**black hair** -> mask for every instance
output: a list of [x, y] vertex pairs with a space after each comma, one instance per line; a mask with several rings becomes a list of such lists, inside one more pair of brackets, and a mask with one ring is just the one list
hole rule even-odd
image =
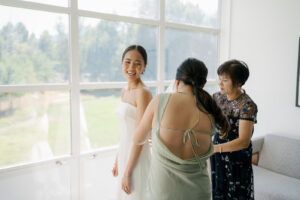
[[124, 57], [127, 52], [132, 50], [136, 50], [142, 55], [144, 62], [145, 65], [147, 65], [147, 53], [145, 49], [143, 49], [145, 48], [139, 45], [131, 45], [125, 49], [122, 55], [122, 62], [124, 58]]
[[243, 86], [247, 80], [249, 76], [249, 70], [247, 65], [245, 62], [233, 59], [228, 61], [227, 61], [220, 65], [217, 71], [218, 75], [222, 75], [224, 74], [228, 75], [231, 79], [234, 87], [239, 86]]
[[176, 80], [183, 81], [183, 83], [192, 87], [194, 95], [195, 95], [197, 103], [197, 107], [202, 111], [209, 114], [213, 115], [215, 121], [218, 128], [221, 132], [220, 134], [223, 138], [227, 136], [230, 126], [226, 118], [214, 100], [209, 93], [202, 89], [206, 82], [208, 71], [204, 63], [196, 58], [188, 58], [178, 67], [176, 75]]

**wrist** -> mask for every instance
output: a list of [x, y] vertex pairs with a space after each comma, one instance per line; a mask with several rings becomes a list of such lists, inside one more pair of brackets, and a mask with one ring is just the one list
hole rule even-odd
[[124, 177], [131, 177], [132, 173], [129, 171], [125, 171], [124, 173]]
[[214, 148], [214, 152], [217, 153], [222, 153], [222, 147], [219, 143], [219, 145], [215, 145]]

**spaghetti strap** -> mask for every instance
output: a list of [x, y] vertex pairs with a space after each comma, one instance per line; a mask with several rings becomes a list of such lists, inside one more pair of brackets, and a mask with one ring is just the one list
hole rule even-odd
[[160, 94], [159, 97], [158, 109], [156, 119], [156, 123], [158, 126], [159, 129], [160, 122], [162, 118], [164, 112], [167, 104], [169, 100], [169, 97], [172, 95], [169, 93], [162, 93], [164, 94]]
[[[210, 135], [211, 137], [211, 133], [199, 131], [194, 130], [195, 126], [196, 127], [200, 120], [200, 111], [201, 110], [197, 109], [198, 113], [198, 117], [196, 122], [195, 123], [192, 127], [193, 128], [188, 129], [172, 128], [160, 125], [161, 121], [171, 94], [161, 94], [160, 97], [157, 115], [157, 119], [156, 123], [158, 124], [158, 130], [161, 128], [162, 128], [175, 131], [184, 131], [183, 137], [182, 140], [183, 144], [185, 144], [187, 140], [187, 138], [189, 139], [192, 149], [193, 155], [194, 153], [195, 158], [198, 162], [200, 167], [201, 167], [200, 162], [201, 164], [201, 159], [199, 155], [198, 155], [196, 151], [196, 147], [200, 147], [200, 143], [198, 139], [196, 134], [203, 134]], [[212, 123], [211, 119], [210, 120]], [[158, 131], [157, 132], [158, 135]]]

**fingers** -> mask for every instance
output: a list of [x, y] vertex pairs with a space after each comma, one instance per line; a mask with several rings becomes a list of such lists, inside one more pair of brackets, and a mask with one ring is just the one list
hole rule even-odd
[[152, 138], [150, 138], [152, 137], [148, 138], [149, 147], [152, 147]]
[[112, 170], [113, 177], [114, 175], [115, 177], [118, 176], [118, 170], [115, 166]]
[[131, 181], [129, 177], [128, 176], [126, 177], [127, 176], [123, 177], [122, 182], [122, 186], [121, 184], [122, 189], [126, 194], [130, 194], [131, 192]]
[[131, 190], [129, 186], [125, 185], [122, 186], [123, 191], [127, 194], [130, 194], [131, 192]]

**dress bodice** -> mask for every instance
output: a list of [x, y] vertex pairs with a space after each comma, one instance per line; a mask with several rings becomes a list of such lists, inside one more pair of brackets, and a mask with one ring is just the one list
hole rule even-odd
[[137, 125], [137, 115], [136, 117], [137, 112], [137, 108], [131, 104], [121, 101], [119, 105], [116, 109], [115, 111], [115, 115], [118, 121], [123, 134], [120, 135], [121, 139], [123, 139], [123, 138], [128, 141], [132, 141], [133, 136], [135, 129]]
[[255, 103], [245, 92], [237, 98], [233, 100], [228, 100], [226, 95], [222, 94], [219, 92], [214, 94], [213, 97], [215, 100], [217, 104], [221, 109], [223, 113], [227, 118], [231, 128], [230, 129], [227, 139], [223, 139], [225, 140], [220, 139], [219, 134], [216, 135], [219, 140], [219, 143], [223, 143], [226, 142], [231, 141], [239, 137], [239, 120], [246, 120], [251, 121], [255, 123], [257, 122], [257, 106]]
[[121, 121], [128, 118], [132, 120], [135, 120], [136, 122], [136, 107], [129, 103], [121, 101], [118, 107], [116, 108], [115, 113], [116, 116], [119, 121]]

